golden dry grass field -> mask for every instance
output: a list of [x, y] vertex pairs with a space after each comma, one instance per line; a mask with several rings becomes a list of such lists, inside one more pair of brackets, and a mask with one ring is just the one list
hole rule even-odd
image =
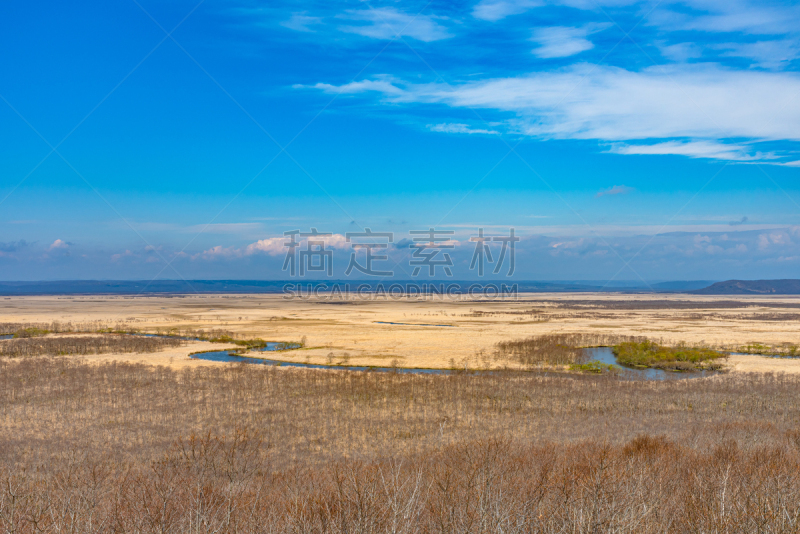
[[[268, 357], [302, 362], [413, 367], [512, 366], [495, 344], [533, 337], [603, 343], [623, 335], [732, 348], [747, 344], [798, 346], [797, 319], [800, 299], [578, 294], [528, 294], [515, 301], [287, 301], [276, 295], [214, 295], [159, 297], [56, 297], [0, 298], [0, 324], [19, 337], [0, 341], [0, 348], [31, 349], [0, 358], [0, 533], [79, 532], [318, 532], [322, 533], [565, 532], [800, 532], [800, 359], [748, 355], [729, 358], [733, 372], [680, 380], [634, 380], [615, 373], [559, 372], [429, 373], [360, 372], [221, 363], [190, 359], [190, 352], [235, 348], [235, 344], [125, 335], [106, 330], [203, 333], [218, 341], [226, 331], [240, 344], [243, 338], [306, 343], [302, 349], [265, 353]], [[558, 353], [560, 341], [545, 348]]]
[[[148, 333], [172, 329], [222, 329], [263, 340], [296, 342], [306, 338], [306, 349], [270, 354], [270, 358], [307, 363], [434, 368], [483, 368], [509, 364], [491, 359], [496, 343], [535, 335], [555, 333], [587, 333], [644, 336], [669, 343], [703, 344], [732, 350], [749, 343], [800, 345], [800, 298], [780, 296], [705, 296], [650, 294], [531, 293], [504, 300], [460, 300], [448, 297], [368, 300], [329, 298], [287, 300], [279, 295], [75, 296], [3, 297], [0, 301], [0, 322], [39, 323], [59, 322], [120, 324]], [[87, 357], [96, 361], [113, 359], [181, 367], [219, 364], [188, 359], [191, 352], [228, 347], [192, 341], [184, 346], [150, 354], [105, 354]], [[800, 360], [749, 355], [731, 357], [728, 364], [735, 371], [800, 372]]]

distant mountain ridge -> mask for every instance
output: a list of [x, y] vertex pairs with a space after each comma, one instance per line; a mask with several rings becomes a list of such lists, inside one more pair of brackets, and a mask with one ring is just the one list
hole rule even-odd
[[705, 288], [692, 291], [689, 293], [704, 295], [721, 295], [725, 294], [730, 295], [741, 295], [745, 294], [762, 295], [770, 294], [779, 295], [796, 295], [800, 294], [800, 279], [783, 279], [781, 280], [730, 280], [721, 282], [717, 282]]

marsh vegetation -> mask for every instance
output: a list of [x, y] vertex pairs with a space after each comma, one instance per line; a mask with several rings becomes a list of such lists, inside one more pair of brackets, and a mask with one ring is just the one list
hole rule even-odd
[[800, 379], [786, 376], [721, 376], [710, 379], [658, 383], [622, 381], [610, 376], [556, 376], [533, 373], [434, 376], [280, 369], [249, 366], [214, 367], [180, 371], [121, 363], [90, 365], [63, 358], [0, 359], [0, 529], [9, 532], [105, 531], [124, 532], [553, 532], [574, 531], [697, 532], [795, 531], [800, 525], [800, 403], [796, 402]]
[[647, 340], [642, 341], [626, 341], [613, 346], [613, 350], [618, 362], [623, 365], [636, 368], [655, 368], [674, 371], [707, 370], [718, 370], [722, 368], [720, 361], [728, 355], [715, 350], [703, 347], [691, 347], [684, 344], [670, 347]]
[[[715, 337], [709, 337], [706, 322], [688, 323], [662, 303], [601, 305], [592, 301], [451, 305], [437, 303], [390, 309], [367, 303], [345, 310], [256, 299], [131, 299], [125, 321], [0, 323], [0, 333], [31, 332], [0, 343], [46, 343], [62, 338], [131, 338], [131, 342], [163, 341], [143, 333], [166, 335], [170, 343], [184, 343], [181, 338], [215, 340], [244, 350], [267, 340], [312, 340], [303, 351], [287, 351], [285, 359], [337, 363], [445, 367], [454, 356], [474, 359], [446, 375], [301, 369], [242, 364], [204, 366], [196, 360], [181, 368], [164, 356], [162, 368], [95, 358], [27, 355], [19, 358], [0, 358], [0, 532], [306, 532], [310, 533], [435, 532], [800, 532], [800, 375], [730, 373], [690, 380], [634, 381], [587, 360], [583, 348], [650, 341], [670, 349], [682, 339], [701, 349], [725, 342], [754, 351], [793, 351], [791, 322], [772, 321], [750, 344], [750, 326], [728, 336], [729, 324], [717, 322]], [[98, 298], [71, 318], [111, 317], [118, 300], [100, 306]], [[725, 315], [724, 304], [694, 303], [685, 304], [686, 312]], [[454, 324], [450, 329], [374, 324], [376, 318], [399, 323]], [[784, 310], [761, 310], [757, 313], [798, 312], [789, 302]], [[13, 317], [47, 317], [46, 313], [19, 313]], [[52, 306], [35, 299], [24, 306]], [[737, 305], [743, 317], [752, 311]], [[491, 366], [491, 373], [471, 373]], [[425, 351], [434, 357], [414, 359]]]
[[146, 334], [123, 323], [111, 327], [101, 322], [76, 324], [75, 323], [0, 323], [0, 335], [12, 335], [12, 339], [4, 339], [0, 346], [0, 357], [13, 357], [43, 355], [82, 355], [116, 353], [150, 353], [180, 346], [189, 340], [206, 341], [213, 343], [234, 345], [241, 351], [269, 349], [279, 351], [296, 349], [304, 347], [305, 339], [300, 342], [268, 342], [259, 338], [250, 338], [226, 330], [160, 329], [155, 334]]
[[496, 353], [498, 358], [512, 361], [527, 366], [556, 365], [580, 365], [588, 362], [584, 348], [604, 346], [609, 346], [631, 340], [642, 339], [629, 336], [622, 336], [611, 334], [548, 334], [530, 337], [516, 340], [502, 341], [496, 344]]
[[173, 347], [177, 347], [184, 343], [182, 340], [173, 338], [145, 337], [120, 334], [99, 334], [93, 335], [44, 336], [18, 337], [0, 342], [0, 358], [12, 358], [51, 355], [55, 356], [100, 354], [109, 353], [151, 353]]
[[613, 365], [592, 360], [590, 353], [584, 349], [596, 347], [611, 347], [617, 364], [638, 369], [653, 368], [672, 371], [719, 370], [724, 368], [720, 361], [728, 356], [724, 353], [707, 347], [682, 344], [670, 346], [641, 337], [599, 334], [547, 334], [523, 339], [500, 342], [496, 344], [496, 357], [521, 364], [528, 368], [540, 368], [564, 366], [573, 371], [596, 373], [612, 372], [616, 370]]

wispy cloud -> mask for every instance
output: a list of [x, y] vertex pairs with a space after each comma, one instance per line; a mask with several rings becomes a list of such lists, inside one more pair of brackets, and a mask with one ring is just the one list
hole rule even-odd
[[558, 58], [572, 56], [593, 48], [594, 44], [587, 38], [589, 34], [603, 28], [608, 25], [593, 25], [579, 28], [575, 27], [556, 26], [536, 28], [533, 33], [531, 40], [540, 45], [532, 50], [533, 54], [541, 58]]
[[594, 196], [597, 198], [608, 195], [618, 195], [627, 194], [635, 190], [630, 187], [623, 185], [615, 185], [607, 189], [599, 192]]
[[522, 13], [532, 8], [545, 5], [545, 2], [538, 0], [482, 0], [475, 5], [472, 15], [476, 18], [494, 22], [510, 16]]
[[353, 82], [339, 86], [326, 83], [318, 83], [312, 86], [308, 86], [297, 84], [293, 86], [295, 89], [309, 88], [319, 89], [330, 93], [353, 94], [361, 93], [371, 91], [378, 92], [387, 95], [394, 95], [400, 97], [404, 94], [403, 89], [395, 85], [395, 80], [386, 76], [384, 79], [368, 80]]
[[112, 262], [119, 262], [121, 259], [135, 256], [135, 255], [131, 250], [127, 249], [123, 252], [114, 254], [110, 258]]
[[752, 60], [754, 65], [764, 68], [773, 69], [778, 69], [782, 68], [792, 61], [800, 57], [800, 42], [793, 39], [782, 39], [780, 40], [759, 41], [750, 43], [726, 43], [719, 45], [715, 45], [715, 48], [723, 50], [722, 56], [729, 56], [746, 58]]
[[639, 144], [620, 144], [612, 147], [609, 152], [628, 155], [680, 155], [695, 158], [705, 158], [734, 161], [752, 161], [769, 160], [777, 158], [774, 154], [757, 152], [751, 155], [751, 147], [739, 144], [729, 144], [713, 141], [669, 141], [665, 142], [647, 145]]
[[685, 0], [681, 2], [666, 2], [649, 16], [649, 22], [668, 30], [691, 30], [721, 33], [739, 32], [758, 35], [781, 34], [796, 31], [800, 18], [800, 6], [772, 4], [765, 2], [742, 0], [729, 2], [712, 0]]
[[18, 240], [20, 241], [6, 242], [0, 242], [0, 257], [8, 256], [20, 251], [28, 247], [29, 243], [24, 240]]
[[[386, 101], [398, 104], [445, 104], [455, 108], [484, 108], [514, 114], [516, 118], [505, 121], [508, 128], [521, 134], [545, 138], [615, 141], [647, 140], [654, 148], [616, 147], [620, 153], [663, 153], [736, 160], [775, 159], [772, 154], [756, 154], [741, 142], [724, 149], [730, 139], [800, 141], [800, 108], [796, 96], [800, 91], [800, 74], [763, 71], [736, 71], [709, 64], [682, 64], [631, 71], [616, 67], [581, 64], [562, 70], [449, 85], [441, 83], [416, 84], [385, 77], [372, 83], [356, 82], [339, 86], [317, 83], [316, 88], [330, 92], [377, 93]], [[689, 142], [676, 142], [676, 138], [693, 140]]]
[[393, 39], [399, 36], [409, 37], [424, 42], [430, 42], [445, 39], [452, 37], [447, 28], [438, 22], [441, 18], [423, 14], [407, 13], [390, 7], [359, 10], [350, 10], [338, 17], [365, 23], [366, 24], [340, 26], [339, 30], [377, 39]]
[[701, 57], [703, 53], [702, 47], [696, 43], [690, 42], [683, 42], [671, 44], [666, 44], [663, 42], [658, 42], [656, 43], [663, 57], [669, 60], [679, 62], [684, 62], [690, 59], [696, 59]]
[[495, 130], [477, 128], [473, 128], [466, 124], [450, 123], [434, 124], [427, 125], [427, 128], [435, 132], [469, 134], [499, 134], [499, 132]]
[[290, 18], [284, 21], [280, 22], [280, 25], [296, 31], [307, 32], [311, 32], [315, 31], [311, 27], [322, 23], [322, 18], [314, 16], [310, 16], [303, 13], [293, 13]]

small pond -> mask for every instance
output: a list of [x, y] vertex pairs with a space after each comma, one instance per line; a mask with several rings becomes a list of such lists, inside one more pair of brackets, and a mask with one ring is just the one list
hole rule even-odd
[[646, 369], [639, 369], [624, 366], [618, 363], [611, 347], [599, 347], [584, 349], [589, 354], [588, 361], [598, 361], [604, 364], [616, 366], [622, 370], [622, 376], [626, 378], [645, 380], [668, 380], [694, 378], [698, 378], [712, 375], [717, 373], [710, 371], [700, 371], [676, 372], [650, 368]]
[[7, 339], [12, 339], [14, 336], [14, 334], [2, 334], [4, 335], [0, 335], [0, 340]]

